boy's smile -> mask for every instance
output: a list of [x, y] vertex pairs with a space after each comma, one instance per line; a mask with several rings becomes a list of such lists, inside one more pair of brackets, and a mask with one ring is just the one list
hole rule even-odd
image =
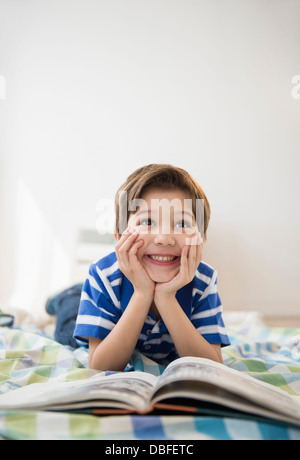
[[145, 256], [146, 259], [147, 257], [149, 261], [159, 265], [167, 265], [172, 264], [177, 261], [178, 257], [178, 256], [167, 255], [157, 254], [156, 255], [152, 254], [152, 255], [149, 254]]
[[141, 261], [147, 272], [152, 280], [156, 282], [166, 282], [173, 278], [178, 273], [180, 265], [180, 257], [176, 256], [152, 255], [145, 254]]

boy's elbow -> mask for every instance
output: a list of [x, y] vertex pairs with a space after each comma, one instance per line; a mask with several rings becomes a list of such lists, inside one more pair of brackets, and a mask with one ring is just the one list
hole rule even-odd
[[213, 344], [211, 345], [214, 352], [214, 356], [211, 358], [216, 362], [222, 364], [224, 364], [221, 350], [221, 346], [218, 344]]
[[218, 355], [218, 359], [217, 362], [221, 363], [219, 364], [224, 364], [223, 359], [221, 354], [219, 357]]
[[220, 350], [216, 350], [216, 362], [221, 363], [219, 364], [224, 364], [222, 355], [221, 348]]
[[89, 369], [91, 369], [104, 372], [108, 371], [115, 372], [122, 372], [126, 366], [119, 366], [118, 364], [114, 365], [111, 362], [107, 363], [99, 361], [100, 360], [96, 361], [93, 356], [90, 356], [88, 361], [88, 365]]
[[92, 357], [89, 357], [88, 362], [88, 368], [91, 369], [95, 369], [96, 371], [95, 365], [94, 365]]

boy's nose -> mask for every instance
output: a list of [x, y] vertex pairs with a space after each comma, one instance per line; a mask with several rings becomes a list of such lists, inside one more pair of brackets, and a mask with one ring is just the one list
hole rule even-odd
[[168, 245], [172, 246], [175, 244], [175, 240], [172, 234], [165, 234], [160, 232], [156, 235], [155, 236], [154, 240], [155, 244], [160, 245]]

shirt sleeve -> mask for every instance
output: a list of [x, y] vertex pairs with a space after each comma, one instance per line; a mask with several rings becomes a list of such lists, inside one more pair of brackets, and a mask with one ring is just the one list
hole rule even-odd
[[121, 314], [120, 306], [109, 281], [105, 275], [96, 264], [92, 264], [89, 270], [89, 275], [84, 284], [82, 290], [79, 308], [74, 334], [74, 338], [80, 342], [88, 342], [89, 337], [94, 337], [103, 340], [113, 328], [119, 319]]
[[220, 297], [217, 290], [217, 272], [215, 271], [210, 279], [204, 274], [198, 273], [193, 295], [193, 306], [191, 320], [194, 326], [203, 337], [211, 344], [220, 344], [221, 346], [230, 345], [230, 342], [228, 337], [226, 331], [222, 316], [223, 309]]

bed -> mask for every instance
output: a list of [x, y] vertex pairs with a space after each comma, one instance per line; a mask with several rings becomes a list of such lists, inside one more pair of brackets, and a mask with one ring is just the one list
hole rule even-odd
[[[274, 439], [300, 440], [300, 427], [276, 423], [226, 417], [182, 415], [124, 415], [98, 416], [80, 413], [33, 411], [4, 411], [0, 410], [0, 438], [14, 440], [42, 440], [64, 439], [68, 440], [91, 439], [118, 440], [177, 440], [216, 439], [220, 440], [253, 439], [276, 440]], [[300, 396], [300, 329], [274, 328], [267, 327], [254, 312], [248, 313], [231, 313], [224, 315], [231, 341], [231, 345], [222, 349], [224, 364], [276, 386], [291, 394]], [[96, 371], [87, 368], [88, 351], [82, 347], [75, 349], [56, 342], [51, 334], [29, 322], [14, 327], [9, 325], [0, 327], [0, 394], [14, 391], [18, 388], [38, 382], [60, 381], [90, 378]], [[159, 366], [141, 355], [136, 355], [132, 370], [147, 371], [157, 375], [161, 372]]]

